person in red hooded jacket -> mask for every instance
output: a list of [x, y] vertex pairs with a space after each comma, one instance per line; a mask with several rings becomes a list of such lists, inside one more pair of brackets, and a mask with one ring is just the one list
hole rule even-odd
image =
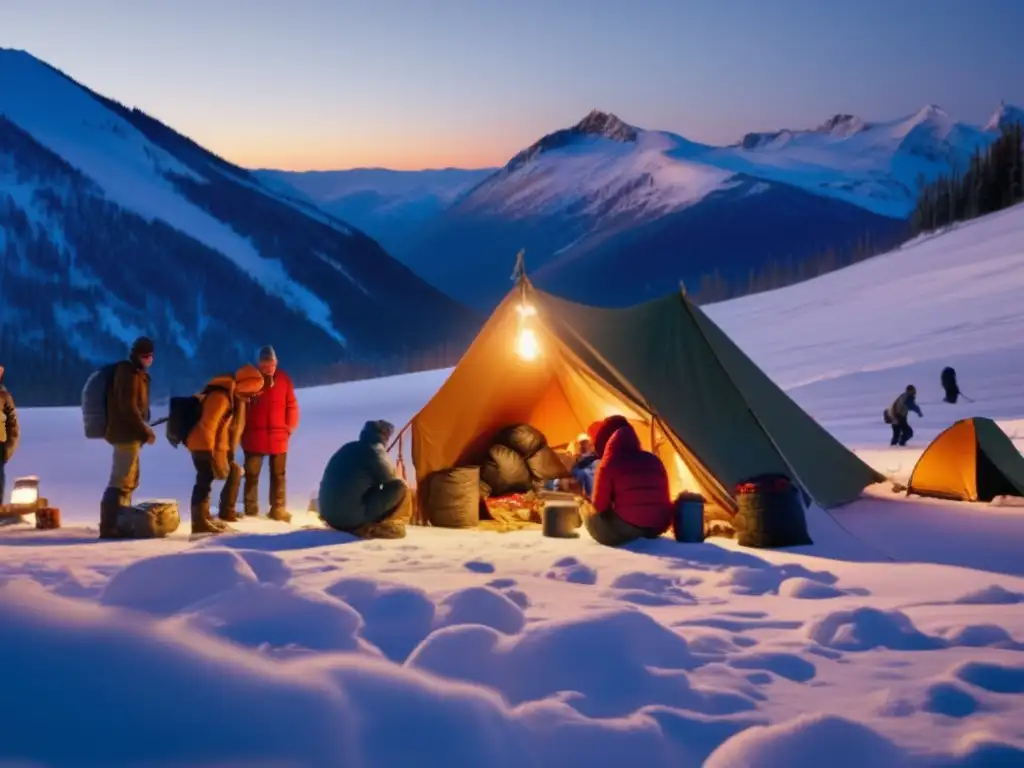
[[299, 424], [299, 409], [292, 382], [286, 373], [279, 368], [275, 351], [272, 346], [265, 346], [260, 350], [258, 366], [264, 377], [264, 390], [249, 407], [242, 443], [244, 455], [244, 506], [246, 516], [259, 516], [258, 486], [265, 456], [269, 457], [270, 473], [270, 519], [289, 523], [291, 516], [286, 509], [286, 463], [290, 437]]
[[596, 512], [585, 520], [588, 532], [599, 543], [609, 546], [617, 546], [641, 538], [657, 538], [671, 526], [672, 510], [667, 473], [660, 459], [652, 453], [643, 450], [635, 429], [621, 416], [614, 416], [606, 420], [595, 436], [595, 445], [601, 458], [596, 475], [592, 504]]

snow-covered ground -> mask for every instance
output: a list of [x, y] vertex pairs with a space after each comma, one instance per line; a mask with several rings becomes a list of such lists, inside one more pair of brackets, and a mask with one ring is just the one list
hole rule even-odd
[[[51, 533], [18, 526], [0, 533], [0, 646], [6, 658], [0, 706], [12, 713], [0, 726], [0, 756], [58, 765], [185, 764], [399, 766], [711, 765], [720, 766], [1024, 765], [1024, 508], [909, 500], [880, 485], [859, 503], [809, 517], [815, 546], [785, 552], [744, 550], [725, 540], [685, 546], [666, 539], [610, 551], [589, 540], [549, 540], [534, 532], [504, 534], [416, 529], [403, 541], [358, 542], [332, 531], [262, 521], [241, 523], [238, 535], [190, 544], [186, 529], [164, 541], [96, 543], [93, 525], [108, 466], [107, 449], [83, 440], [76, 410], [23, 411], [23, 446], [7, 475], [35, 473], [69, 525]], [[1024, 318], [1018, 298], [1024, 285], [1024, 208], [1017, 208], [809, 283], [712, 307], [710, 314], [819, 421], [882, 471], [905, 478], [927, 440], [961, 416], [990, 416], [1024, 438]], [[300, 392], [303, 420], [289, 460], [289, 505], [302, 510], [331, 452], [371, 417], [404, 423], [443, 381], [444, 371]], [[188, 456], [161, 443], [143, 453], [143, 495], [187, 500], [191, 480]], [[924, 413], [913, 448], [890, 450], [881, 411], [910, 381], [917, 384]], [[953, 364], [972, 403], [940, 404], [939, 371]]]

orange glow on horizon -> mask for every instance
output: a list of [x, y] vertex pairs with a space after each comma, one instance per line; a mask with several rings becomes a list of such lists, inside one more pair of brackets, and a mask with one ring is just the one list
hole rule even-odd
[[452, 136], [449, 141], [428, 142], [388, 141], [306, 142], [299, 138], [292, 142], [283, 142], [279, 139], [264, 143], [253, 137], [246, 141], [207, 140], [198, 142], [230, 162], [244, 168], [295, 171], [338, 170], [354, 168], [385, 168], [395, 170], [413, 170], [451, 168], [475, 169], [502, 166], [523, 147], [513, 141], [475, 140], [461, 136]]

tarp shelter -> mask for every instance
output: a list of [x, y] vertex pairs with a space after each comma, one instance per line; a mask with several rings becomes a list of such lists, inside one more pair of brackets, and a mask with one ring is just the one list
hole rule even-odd
[[[524, 275], [486, 323], [439, 391], [411, 421], [412, 456], [418, 483], [437, 471], [461, 464], [478, 463], [480, 453], [498, 429], [514, 423], [529, 423], [542, 431], [553, 446], [569, 442], [594, 421], [622, 413], [635, 425], [645, 447], [659, 455], [668, 470], [672, 492], [695, 491], [728, 512], [736, 511], [735, 488], [740, 482], [768, 472], [786, 474], [823, 508], [833, 508], [856, 499], [867, 485], [885, 480], [823, 429], [766, 376], [682, 291], [626, 309], [607, 309], [575, 304], [535, 289]], [[537, 356], [523, 349], [523, 341], [536, 340]]]
[[908, 494], [962, 501], [990, 501], [997, 496], [1024, 496], [1024, 459], [1011, 440], [992, 420], [985, 418], [971, 418], [956, 422], [940, 434], [924, 451], [914, 468], [908, 484]]

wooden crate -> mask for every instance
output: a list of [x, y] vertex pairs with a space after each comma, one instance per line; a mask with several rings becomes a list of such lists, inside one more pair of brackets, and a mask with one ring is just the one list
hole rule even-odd
[[59, 508], [44, 507], [36, 510], [36, 528], [40, 530], [54, 530], [61, 528], [61, 518]]

